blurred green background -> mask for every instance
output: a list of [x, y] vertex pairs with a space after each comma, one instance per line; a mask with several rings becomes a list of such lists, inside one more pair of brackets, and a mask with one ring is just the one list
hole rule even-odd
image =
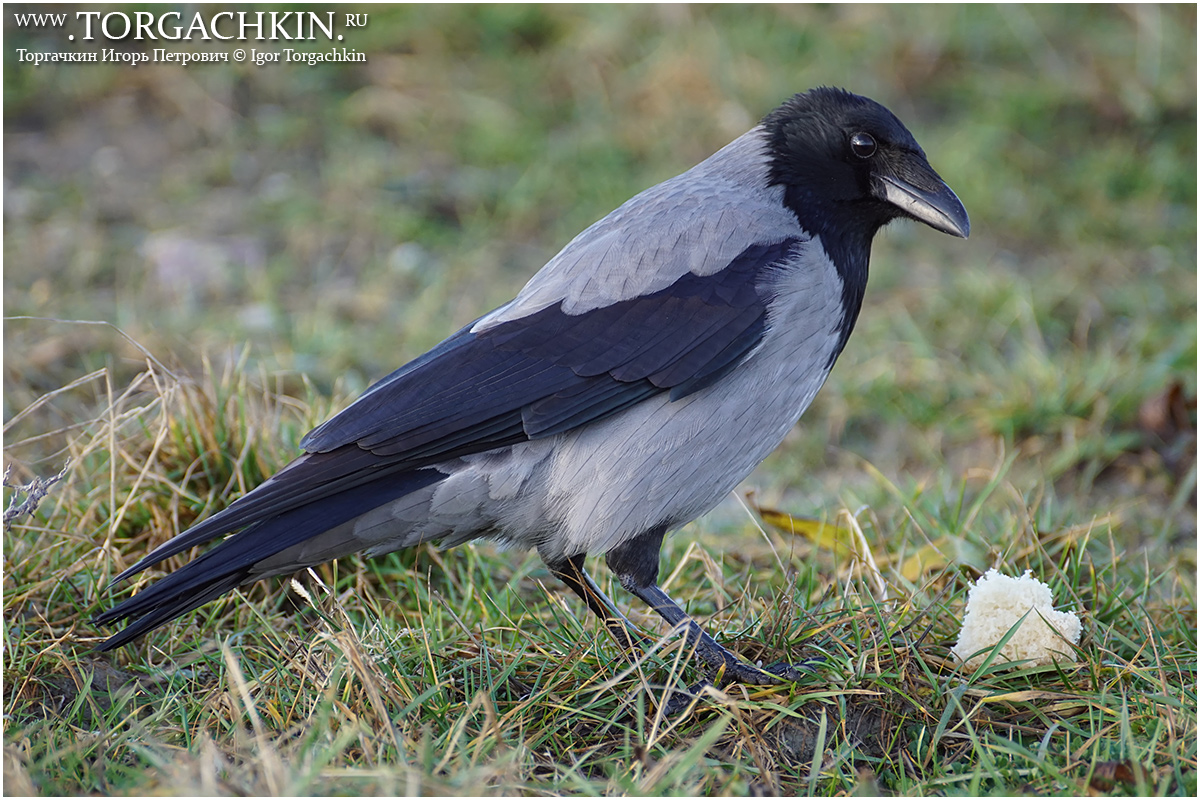
[[[823, 83], [878, 98], [905, 121], [972, 214], [973, 237], [962, 243], [907, 223], [893, 225], [876, 242], [870, 287], [858, 330], [802, 428], [758, 479], [764, 486], [800, 489], [803, 509], [859, 500], [852, 488], [864, 457], [894, 480], [993, 463], [997, 445], [1043, 460], [1037, 472], [1086, 495], [1084, 517], [1116, 505], [1152, 511], [1146, 527], [1179, 542], [1194, 534], [1189, 507], [1170, 509], [1194, 459], [1196, 170], [1195, 8], [1141, 4], [1124, 6], [364, 6], [370, 24], [341, 43], [367, 54], [366, 65], [22, 65], [14, 50], [65, 47], [60, 31], [16, 29], [13, 15], [36, 7], [6, 8], [4, 313], [112, 322], [163, 360], [193, 371], [204, 355], [221, 364], [247, 352], [288, 391], [302, 391], [301, 376], [344, 399], [514, 293], [570, 237], [641, 189], [687, 168], [739, 134], [790, 94]], [[5, 415], [106, 364], [120, 377], [140, 369], [141, 355], [108, 328], [10, 319], [5, 325]], [[84, 414], [68, 394], [8, 432], [14, 442]], [[27, 464], [46, 454], [34, 447], [9, 453]]]

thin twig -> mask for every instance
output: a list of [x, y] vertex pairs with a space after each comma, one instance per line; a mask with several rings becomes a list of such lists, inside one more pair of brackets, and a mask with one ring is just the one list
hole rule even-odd
[[[13, 484], [9, 482], [11, 464], [6, 466], [2, 481], [4, 487], [12, 489], [14, 493], [3, 515], [3, 528], [5, 532], [9, 531], [14, 520], [22, 516], [31, 516], [36, 510], [40, 502], [48, 493], [50, 488], [65, 476], [71, 463], [69, 458], [59, 473], [51, 478], [34, 477], [28, 484]], [[17, 503], [23, 494], [25, 498]]]

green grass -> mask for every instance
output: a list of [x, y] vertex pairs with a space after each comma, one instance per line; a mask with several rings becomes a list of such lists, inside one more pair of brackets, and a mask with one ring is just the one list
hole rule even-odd
[[[67, 472], [4, 538], [4, 788], [11, 794], [432, 794], [1196, 794], [1196, 39], [1193, 7], [1128, 7], [372, 7], [370, 26], [347, 37], [371, 59], [365, 67], [21, 67], [13, 49], [60, 43], [5, 22], [4, 445], [12, 485]], [[667, 588], [721, 641], [750, 660], [824, 659], [806, 680], [776, 688], [729, 686], [678, 718], [661, 718], [656, 687], [698, 680], [673, 638], [634, 665], [532, 555], [473, 545], [445, 553], [425, 547], [371, 561], [350, 559], [213, 602], [118, 653], [97, 655], [90, 615], [109, 600], [107, 580], [158, 544], [247, 491], [294, 456], [300, 436], [377, 378], [503, 300], [574, 234], [637, 191], [703, 159], [792, 92], [823, 83], [877, 97], [903, 118], [972, 214], [973, 236], [964, 243], [914, 225], [890, 227], [877, 241], [860, 324], [828, 383], [793, 435], [743, 486], [748, 503], [731, 502], [667, 540], [662, 561]], [[1077, 665], [964, 672], [950, 656], [970, 583], [992, 565], [1011, 575], [1029, 569], [1085, 620]], [[856, 524], [862, 537], [814, 538], [770, 525], [751, 509]], [[596, 564], [596, 578], [650, 634], [667, 633]]]

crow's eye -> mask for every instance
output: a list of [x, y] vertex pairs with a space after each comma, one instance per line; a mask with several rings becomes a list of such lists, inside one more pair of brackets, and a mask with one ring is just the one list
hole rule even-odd
[[855, 156], [863, 159], [867, 159], [874, 155], [877, 149], [877, 145], [875, 139], [869, 134], [863, 132], [859, 132], [852, 135], [850, 139], [850, 147]]

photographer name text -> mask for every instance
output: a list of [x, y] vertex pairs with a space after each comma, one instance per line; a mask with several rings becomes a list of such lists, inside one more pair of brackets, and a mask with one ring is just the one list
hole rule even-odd
[[230, 52], [169, 51], [158, 47], [149, 52], [127, 52], [108, 48], [97, 51], [82, 52], [32, 51], [22, 48], [16, 50], [18, 62], [29, 63], [36, 67], [46, 63], [119, 63], [134, 66], [147, 63], [173, 63], [183, 65], [195, 63], [223, 63], [248, 61], [257, 66], [272, 63], [304, 63], [312, 67], [322, 63], [355, 62], [367, 62], [364, 52], [345, 47], [323, 51], [303, 51], [287, 48], [276, 51], [264, 51], [253, 48], [235, 50]]

